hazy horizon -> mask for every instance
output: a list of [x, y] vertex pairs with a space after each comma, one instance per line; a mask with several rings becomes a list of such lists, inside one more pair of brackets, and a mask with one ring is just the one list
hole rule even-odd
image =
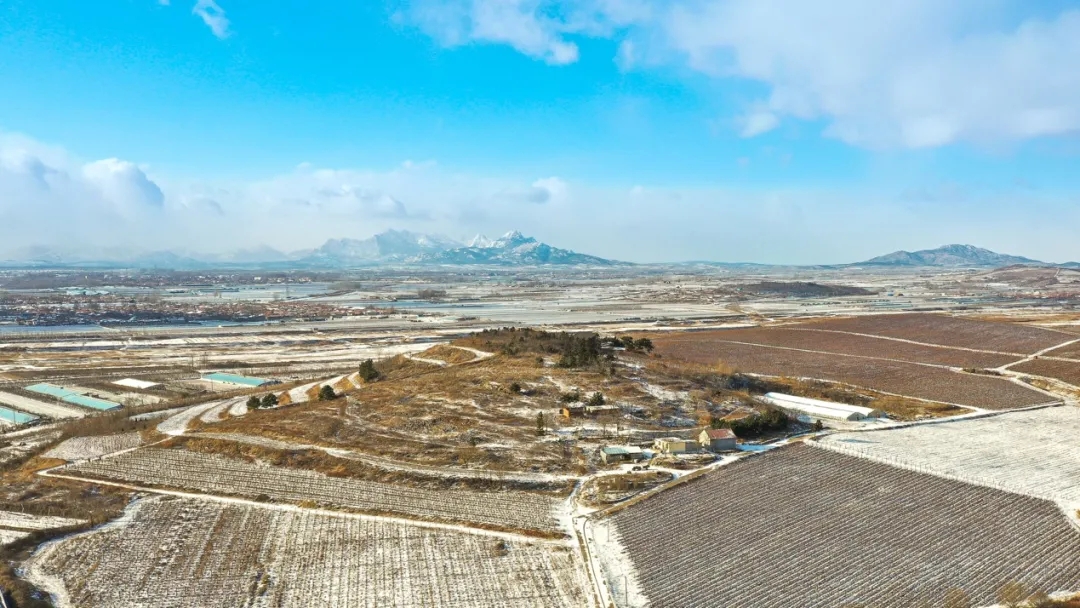
[[493, 238], [514, 228], [556, 247], [629, 262], [717, 261], [831, 265], [958, 242], [1050, 262], [1079, 261], [1080, 160], [1080, 4], [914, 0], [876, 5], [848, 0], [801, 2], [734, 0], [576, 0], [394, 0], [356, 5], [280, 3], [257, 6], [224, 0], [142, 0], [104, 5], [16, 0], [0, 6], [0, 210], [0, 259], [28, 247], [222, 253], [266, 246], [285, 252], [317, 247], [330, 238], [364, 238], [391, 228], [467, 239], [479, 232]]

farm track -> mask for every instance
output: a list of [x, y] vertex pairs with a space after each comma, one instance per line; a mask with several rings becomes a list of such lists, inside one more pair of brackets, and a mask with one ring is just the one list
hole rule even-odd
[[[802, 444], [796, 444], [723, 467], [618, 512], [607, 520], [614, 525], [652, 607], [734, 606], [788, 608], [796, 596], [801, 607], [820, 608], [859, 604], [885, 608], [940, 603], [947, 590], [964, 589], [976, 605], [993, 604], [998, 587], [1009, 581], [1021, 582], [1031, 589], [1070, 590], [1080, 589], [1080, 535], [1052, 502], [922, 474]], [[622, 576], [608, 564], [608, 576]]]

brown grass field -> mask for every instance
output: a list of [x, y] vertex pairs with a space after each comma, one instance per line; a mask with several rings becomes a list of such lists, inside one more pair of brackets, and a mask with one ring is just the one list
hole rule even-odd
[[726, 365], [743, 372], [765, 375], [823, 379], [916, 398], [990, 409], [1007, 409], [1044, 403], [1052, 400], [1045, 395], [994, 376], [962, 374], [945, 369], [903, 362], [805, 352], [770, 347], [739, 344], [721, 341], [706, 333], [688, 332], [655, 336], [656, 351], [664, 358], [672, 358], [708, 365]]
[[869, 334], [962, 348], [969, 348], [1027, 355], [1075, 339], [1075, 335], [1048, 329], [1020, 325], [921, 313], [891, 315], [875, 315], [817, 321], [803, 325], [808, 328]]

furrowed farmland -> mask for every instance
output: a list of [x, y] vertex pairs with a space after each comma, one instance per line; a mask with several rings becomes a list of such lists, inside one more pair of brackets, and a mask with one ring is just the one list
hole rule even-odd
[[584, 574], [568, 546], [560, 543], [518, 541], [490, 535], [406, 525], [376, 520], [185, 499], [159, 497], [138, 500], [117, 523], [47, 545], [29, 564], [29, 577], [64, 600], [59, 605], [99, 608], [198, 606], [209, 608], [299, 606], [426, 607], [430, 606], [575, 607], [586, 605]]
[[439, 491], [346, 478], [327, 476], [313, 471], [263, 466], [214, 454], [200, 454], [177, 449], [146, 448], [62, 469], [63, 474], [118, 481], [141, 485], [294, 503], [314, 504], [373, 513], [391, 513], [413, 518], [472, 523], [476, 525], [561, 536], [557, 519], [562, 500], [551, 496], [525, 492], [482, 493], [452, 489]]
[[1005, 409], [1042, 404], [1056, 399], [998, 377], [960, 373], [944, 368], [875, 358], [844, 356], [821, 352], [807, 352], [778, 347], [727, 342], [719, 339], [726, 331], [699, 337], [697, 332], [663, 335], [655, 340], [657, 350], [662, 356], [707, 365], [715, 365], [722, 362], [740, 371], [764, 375], [824, 379], [922, 399], [988, 409]]
[[739, 329], [705, 332], [695, 332], [695, 336], [705, 339], [713, 339], [736, 343], [763, 345], [837, 354], [966, 368], [995, 368], [1016, 361], [1017, 355], [992, 353], [917, 344], [890, 339], [812, 330], [813, 323], [788, 327]]
[[822, 447], [900, 467], [923, 471], [972, 483], [994, 487], [1046, 499], [1080, 504], [1080, 447], [1076, 439], [1080, 434], [1080, 408], [1064, 406], [901, 428], [829, 435], [816, 441]]
[[945, 346], [1028, 355], [1077, 339], [1075, 335], [1052, 330], [1009, 323], [977, 320], [951, 316], [924, 314], [900, 314], [896, 315], [873, 315], [850, 318], [815, 321], [804, 325], [809, 328], [895, 338]]
[[1080, 360], [1074, 361], [1068, 361], [1057, 359], [1040, 358], [1024, 362], [1009, 368], [1012, 371], [1054, 378], [1080, 388]]
[[608, 565], [607, 576], [616, 589], [621, 578], [636, 575], [636, 585], [654, 607], [754, 606], [763, 608], [799, 606], [828, 608], [851, 605], [899, 608], [927, 604], [940, 606], [949, 591], [962, 590], [976, 606], [994, 604], [998, 590], [1009, 582], [1048, 592], [1080, 589], [1080, 534], [1051, 502], [906, 470], [799, 444], [740, 461], [643, 500], [610, 516], [634, 572]]

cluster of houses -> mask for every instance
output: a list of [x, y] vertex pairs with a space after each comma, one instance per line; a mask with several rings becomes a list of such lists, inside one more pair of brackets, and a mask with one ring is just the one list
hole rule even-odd
[[[713, 452], [733, 451], [737, 449], [737, 439], [734, 433], [729, 429], [717, 429], [705, 428], [694, 438], [665, 437], [654, 439], [651, 452], [672, 455], [695, 453], [706, 451]], [[639, 446], [627, 445], [603, 446], [600, 451], [601, 460], [605, 464], [612, 464], [626, 462], [637, 462], [646, 459], [646, 449]]]

